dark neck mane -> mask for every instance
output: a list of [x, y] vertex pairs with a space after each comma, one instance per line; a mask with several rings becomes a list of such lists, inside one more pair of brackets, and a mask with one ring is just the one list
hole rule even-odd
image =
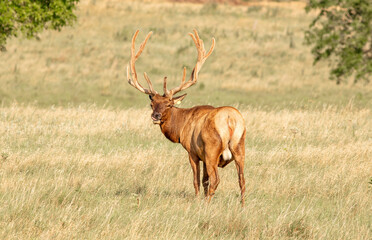
[[186, 113], [188, 109], [185, 109], [173, 107], [166, 111], [166, 112], [164, 116], [160, 125], [161, 130], [164, 135], [171, 141], [175, 143], [179, 143], [180, 141], [180, 135], [185, 123], [185, 113]]

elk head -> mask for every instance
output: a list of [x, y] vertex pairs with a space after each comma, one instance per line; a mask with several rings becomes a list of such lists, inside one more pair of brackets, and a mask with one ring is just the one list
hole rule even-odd
[[181, 102], [185, 98], [186, 94], [179, 96], [175, 97], [175, 95], [181, 91], [186, 89], [193, 85], [197, 82], [198, 74], [201, 68], [205, 61], [213, 51], [215, 44], [215, 40], [216, 39], [212, 38], [212, 44], [210, 50], [206, 53], [203, 42], [200, 38], [196, 30], [193, 30], [195, 34], [189, 33], [193, 40], [197, 49], [198, 55], [197, 61], [195, 66], [191, 74], [190, 78], [186, 83], [186, 67], [184, 67], [183, 72], [183, 77], [179, 86], [173, 89], [169, 90], [167, 88], [167, 77], [164, 77], [163, 90], [165, 94], [161, 95], [156, 91], [155, 91], [151, 82], [145, 71], [144, 77], [149, 87], [149, 89], [144, 88], [138, 81], [135, 65], [136, 60], [138, 59], [144, 49], [145, 46], [152, 33], [153, 32], [149, 32], [145, 39], [140, 46], [140, 48], [136, 54], [135, 49], [135, 41], [140, 30], [137, 30], [134, 35], [132, 39], [131, 52], [131, 58], [129, 63], [127, 66], [127, 78], [129, 83], [138, 90], [143, 93], [148, 94], [151, 101], [151, 107], [153, 111], [151, 115], [154, 124], [160, 124], [166, 118], [169, 111], [174, 105]]

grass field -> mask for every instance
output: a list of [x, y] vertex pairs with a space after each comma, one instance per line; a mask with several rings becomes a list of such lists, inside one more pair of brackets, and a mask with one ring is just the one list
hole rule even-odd
[[[78, 21], [74, 27], [58, 32], [44, 32], [38, 40], [11, 39], [7, 45], [7, 52], [0, 54], [0, 239], [282, 239], [372, 239], [372, 233], [372, 90], [371, 86], [345, 84], [340, 86], [329, 80], [327, 62], [312, 67], [311, 49], [303, 45], [303, 31], [315, 15], [306, 15], [298, 4], [276, 4], [261, 6], [229, 6], [225, 5], [123, 1], [81, 1], [78, 12]], [[204, 104], [236, 106], [242, 113], [247, 127], [245, 172], [247, 192], [246, 206], [242, 209], [239, 202], [240, 194], [236, 169], [232, 164], [220, 170], [221, 182], [213, 199], [209, 205], [201, 198], [195, 200], [191, 171], [185, 150], [179, 145], [170, 143], [151, 122], [148, 98], [127, 84], [125, 78], [125, 67], [129, 57], [129, 42], [136, 28], [141, 30], [138, 40], [142, 40], [149, 30], [155, 32], [137, 64], [137, 73], [147, 72], [158, 90], [161, 90], [162, 78], [167, 75], [171, 85], [179, 84], [184, 66], [192, 68], [197, 54], [188, 33], [197, 28], [208, 49], [211, 37], [216, 37], [216, 49], [201, 70], [198, 84], [190, 89], [182, 107]]]

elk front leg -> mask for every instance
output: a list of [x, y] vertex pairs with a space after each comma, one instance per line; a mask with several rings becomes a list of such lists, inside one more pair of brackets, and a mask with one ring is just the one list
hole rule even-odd
[[189, 159], [193, 172], [193, 183], [195, 191], [195, 195], [197, 196], [199, 195], [200, 183], [200, 171], [199, 158], [191, 154], [189, 154]]

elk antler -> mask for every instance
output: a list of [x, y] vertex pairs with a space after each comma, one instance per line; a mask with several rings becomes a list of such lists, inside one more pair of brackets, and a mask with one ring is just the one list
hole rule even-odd
[[183, 77], [180, 86], [177, 87], [171, 90], [167, 90], [166, 85], [167, 85], [166, 80], [166, 78], [164, 78], [164, 94], [169, 97], [172, 98], [172, 96], [181, 91], [188, 88], [193, 85], [197, 82], [198, 74], [201, 68], [205, 61], [210, 55], [213, 52], [215, 44], [215, 40], [216, 39], [212, 38], [212, 44], [207, 54], [205, 50], [203, 42], [200, 38], [196, 30], [194, 28], [194, 34], [190, 33], [189, 34], [192, 38], [194, 42], [198, 52], [198, 56], [196, 64], [191, 74], [190, 79], [186, 82], [185, 83], [186, 73], [186, 67], [184, 67], [183, 72]]
[[[140, 83], [138, 82], [137, 75], [135, 67], [135, 63], [136, 61], [139, 57], [144, 49], [146, 44], [152, 33], [153, 32], [149, 32], [144, 41], [141, 43], [140, 48], [136, 54], [135, 51], [135, 41], [137, 36], [139, 32], [139, 30], [137, 30], [134, 35], [132, 39], [131, 52], [131, 58], [129, 63], [127, 66], [127, 79], [129, 84], [130, 84], [137, 89], [142, 92], [149, 95], [153, 95], [158, 94], [153, 88], [152, 84], [149, 78], [146, 73], [144, 73], [144, 77], [149, 86], [150, 89], [146, 89], [142, 87]], [[131, 74], [132, 78], [130, 76]]]

